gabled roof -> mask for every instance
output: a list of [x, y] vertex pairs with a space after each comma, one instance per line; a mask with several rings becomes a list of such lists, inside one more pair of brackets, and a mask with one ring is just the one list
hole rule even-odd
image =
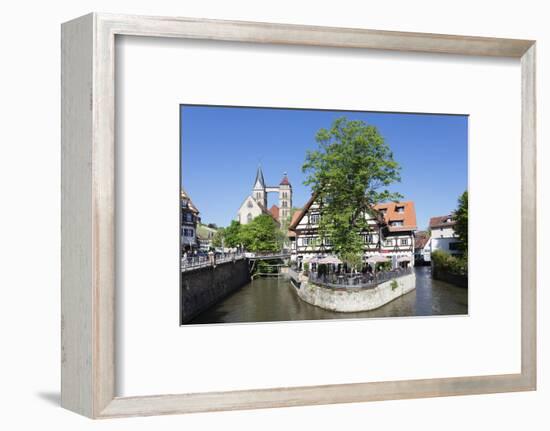
[[256, 178], [254, 184], [254, 188], [265, 188], [265, 182], [261, 166], [258, 166]]
[[450, 215], [438, 216], [430, 218], [429, 227], [432, 228], [439, 228], [450, 227], [455, 226], [456, 222], [453, 218], [453, 214], [448, 214]]
[[187, 204], [187, 208], [192, 212], [199, 215], [199, 211], [192, 201], [189, 196], [185, 190], [182, 185], [180, 192], [180, 201], [182, 204], [185, 203]]
[[264, 214], [268, 215], [272, 217], [274, 221], [280, 224], [277, 218], [272, 214], [271, 210], [269, 210], [263, 206], [260, 202], [256, 201], [253, 197], [249, 195], [243, 201], [239, 207], [239, 212], [242, 207], [246, 202], [250, 200], [254, 206], [256, 206], [261, 210], [262, 214]]
[[311, 206], [314, 202], [316, 197], [316, 193], [313, 193], [309, 200], [308, 201], [304, 206], [302, 209], [296, 211], [293, 215], [289, 226], [289, 230], [294, 230], [300, 222], [303, 217], [307, 212]]
[[[388, 224], [389, 231], [393, 232], [409, 230], [416, 230], [416, 215], [414, 202], [410, 201], [404, 202], [393, 202], [374, 205], [374, 209], [376, 210], [374, 215], [381, 224]], [[309, 200], [302, 209], [295, 212], [292, 218], [289, 226], [289, 230], [295, 230], [303, 217], [307, 212], [315, 200], [317, 194], [313, 194]], [[402, 221], [404, 226], [389, 226], [391, 221]], [[397, 212], [397, 207], [403, 207], [403, 212]]]
[[[417, 227], [415, 206], [413, 201], [405, 201], [403, 202], [395, 202], [383, 203], [375, 205], [374, 209], [382, 213], [385, 222], [388, 226], [390, 232], [394, 232], [408, 230], [415, 230]], [[402, 226], [391, 226], [392, 222], [398, 222], [402, 221]], [[400, 207], [402, 212], [397, 212]]]
[[430, 239], [430, 236], [428, 232], [424, 231], [420, 231], [415, 233], [415, 248], [424, 248]]

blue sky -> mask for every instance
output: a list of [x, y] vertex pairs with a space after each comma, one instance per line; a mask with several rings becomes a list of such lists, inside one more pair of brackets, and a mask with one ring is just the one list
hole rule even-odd
[[[310, 190], [302, 184], [306, 176], [300, 171], [307, 151], [316, 149], [315, 134], [321, 128], [329, 128], [334, 120], [342, 116], [376, 126], [394, 153], [394, 158], [401, 166], [402, 181], [391, 188], [401, 193], [405, 199], [415, 201], [418, 229], [426, 229], [430, 217], [449, 213], [456, 208], [458, 196], [467, 188], [468, 116], [451, 115], [298, 110], [180, 105], [181, 134], [181, 169], [183, 185], [200, 211], [203, 222], [226, 226], [234, 218], [241, 203], [251, 192], [258, 164], [261, 163], [267, 185], [278, 185], [285, 171], [293, 187], [293, 206], [301, 207], [310, 197]], [[269, 206], [277, 202], [277, 194], [269, 194]]]

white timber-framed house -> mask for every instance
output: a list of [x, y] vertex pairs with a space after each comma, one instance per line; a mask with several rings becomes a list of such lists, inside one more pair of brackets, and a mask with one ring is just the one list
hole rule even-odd
[[[368, 231], [362, 232], [364, 247], [364, 260], [374, 256], [382, 256], [390, 259], [395, 266], [414, 266], [416, 220], [416, 214], [414, 201], [384, 203], [375, 205], [369, 213], [365, 215], [369, 227]], [[320, 257], [332, 254], [330, 238], [326, 238], [322, 242], [318, 231], [319, 220], [322, 215], [318, 203], [313, 195], [305, 206], [293, 215], [289, 228], [289, 238], [291, 242], [292, 261], [305, 262], [315, 257]]]

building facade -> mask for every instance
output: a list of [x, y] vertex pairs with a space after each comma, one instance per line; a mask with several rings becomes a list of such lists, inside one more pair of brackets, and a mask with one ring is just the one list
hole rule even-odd
[[453, 218], [452, 214], [430, 218], [429, 226], [431, 232], [430, 249], [431, 253], [437, 250], [441, 250], [451, 254], [461, 254], [460, 246], [460, 241], [454, 229], [456, 222]]
[[430, 236], [429, 232], [424, 231], [420, 231], [415, 233], [415, 262], [419, 264], [425, 264], [431, 262]]
[[197, 208], [193, 203], [186, 191], [182, 187], [180, 191], [180, 228], [181, 246], [182, 252], [187, 252], [196, 250], [199, 246], [197, 234], [197, 226], [200, 221], [199, 212]]
[[[414, 265], [414, 233], [416, 229], [416, 215], [414, 202], [385, 203], [374, 206], [370, 212], [365, 215], [369, 229], [361, 234], [364, 245], [364, 260], [377, 255], [390, 258], [394, 264], [398, 262], [402, 264], [401, 266]], [[318, 230], [321, 213], [319, 207], [313, 196], [304, 207], [295, 213], [289, 227], [289, 237], [291, 241], [292, 260], [306, 261], [314, 257], [331, 254], [331, 245], [330, 238], [321, 239]]]
[[212, 228], [205, 225], [199, 224], [196, 229], [197, 234], [197, 238], [199, 249], [206, 252], [213, 248], [213, 240], [216, 233], [217, 229]]
[[[270, 215], [280, 224], [290, 220], [290, 213], [292, 206], [292, 187], [285, 172], [279, 186], [267, 186], [264, 177], [261, 167], [258, 168], [251, 194], [246, 197], [239, 208], [236, 219], [242, 224], [246, 224], [251, 222], [255, 218], [262, 214], [266, 214]], [[273, 205], [269, 210], [267, 209], [268, 201], [268, 193], [277, 193], [279, 205]]]

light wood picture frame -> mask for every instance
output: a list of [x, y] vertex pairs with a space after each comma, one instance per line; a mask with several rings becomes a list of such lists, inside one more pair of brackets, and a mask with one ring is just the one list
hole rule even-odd
[[[63, 407], [91, 418], [103, 418], [308, 405], [536, 390], [536, 132], [535, 41], [291, 25], [194, 19], [115, 15], [93, 13], [62, 24], [62, 244], [61, 297], [62, 303], [61, 402]], [[129, 397], [117, 397], [115, 391], [115, 105], [115, 39], [117, 35], [181, 38], [273, 44], [386, 50], [516, 58], [521, 60], [521, 339], [521, 373], [511, 374], [361, 383], [204, 393]]]

